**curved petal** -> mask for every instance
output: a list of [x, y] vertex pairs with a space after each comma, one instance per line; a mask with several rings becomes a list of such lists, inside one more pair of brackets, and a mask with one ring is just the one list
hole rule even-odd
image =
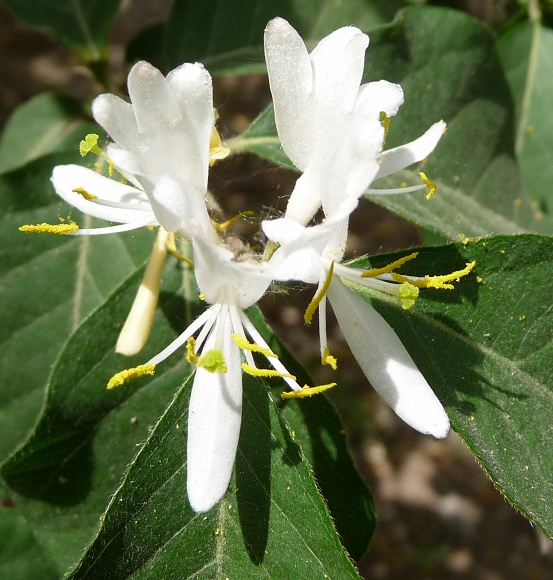
[[138, 129], [134, 111], [131, 104], [112, 94], [102, 94], [95, 98], [92, 104], [92, 113], [95, 120], [104, 128], [111, 138], [114, 141], [120, 146], [134, 151], [139, 145]]
[[327, 292], [340, 327], [353, 354], [373, 387], [399, 416], [407, 423], [419, 432], [439, 438], [445, 437], [449, 430], [449, 420], [440, 402], [394, 331], [382, 317], [366, 301], [349, 289], [338, 279], [334, 277]]
[[[195, 512], [200, 513], [208, 511], [219, 501], [226, 491], [231, 477], [239, 439], [242, 405], [242, 376], [240, 351], [231, 338], [232, 332], [228, 307], [224, 307], [217, 324], [222, 324], [222, 348], [227, 368], [227, 373], [212, 373], [202, 368], [197, 368], [191, 395], [188, 418], [187, 461], [187, 491], [190, 504]], [[216, 342], [217, 328], [214, 328], [205, 342], [204, 352], [217, 347]]]
[[409, 143], [383, 152], [379, 157], [380, 167], [375, 179], [385, 177], [424, 159], [433, 151], [446, 129], [446, 123], [442, 120], [433, 125], [419, 138]]
[[183, 137], [187, 137], [192, 141], [191, 154], [186, 157], [185, 161], [192, 163], [194, 167], [183, 169], [183, 173], [190, 174], [194, 171], [200, 171], [201, 173], [198, 179], [203, 185], [203, 189], [207, 189], [207, 174], [209, 163], [209, 154], [210, 140], [215, 120], [214, 116], [212, 90], [212, 80], [209, 73], [202, 64], [198, 63], [193, 64], [185, 63], [169, 73], [167, 77], [167, 81], [178, 103], [182, 115], [182, 119], [179, 130]]
[[177, 124], [181, 119], [181, 114], [177, 101], [170, 88], [166, 79], [160, 71], [145, 61], [140, 61], [133, 66], [128, 76], [128, 89], [135, 115], [139, 133], [159, 132], [163, 128], [169, 129]]
[[[100, 175], [94, 171], [77, 165], [62, 165], [54, 168], [51, 180], [58, 195], [63, 199], [84, 213], [106, 220], [122, 223], [131, 223], [137, 221], [157, 222], [144, 192], [131, 186], [122, 184], [106, 177]], [[72, 190], [77, 188], [82, 188], [92, 195], [96, 195], [100, 201], [104, 200], [111, 205], [102, 205], [101, 203], [87, 200], [81, 195]], [[124, 204], [125, 207], [117, 207], [117, 204]], [[131, 207], [136, 205], [136, 209]]]
[[403, 91], [400, 85], [383, 80], [368, 83], [361, 86], [355, 104], [355, 110], [364, 114], [373, 116], [375, 119], [379, 119], [380, 113], [383, 112], [389, 117], [394, 116], [404, 101]]
[[312, 139], [313, 130], [308, 101], [312, 88], [312, 70], [308, 52], [302, 39], [291, 25], [283, 18], [275, 18], [269, 22], [266, 28], [264, 40], [266, 62], [275, 113], [275, 119], [279, 136], [284, 150], [296, 166], [305, 171], [313, 145]]

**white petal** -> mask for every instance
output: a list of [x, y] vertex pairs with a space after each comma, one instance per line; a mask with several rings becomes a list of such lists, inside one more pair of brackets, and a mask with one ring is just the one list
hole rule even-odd
[[179, 130], [183, 136], [188, 136], [193, 142], [193, 148], [187, 158], [197, 164], [199, 170], [203, 172], [200, 179], [203, 183], [203, 189], [207, 188], [207, 174], [209, 163], [209, 150], [210, 140], [215, 121], [214, 116], [212, 92], [212, 81], [209, 72], [199, 63], [192, 64], [186, 63], [170, 72], [167, 77], [167, 81], [178, 102], [182, 117], [181, 125]]
[[308, 100], [312, 87], [312, 70], [308, 52], [300, 36], [288, 22], [281, 18], [275, 18], [269, 22], [265, 31], [265, 55], [275, 113], [276, 124], [282, 145], [287, 154], [297, 167], [303, 170], [306, 168], [313, 145], [313, 120], [310, 115]]
[[[156, 221], [145, 193], [131, 186], [122, 184], [114, 180], [100, 175], [95, 171], [76, 165], [55, 166], [51, 179], [58, 195], [63, 199], [84, 213], [106, 220], [122, 223], [131, 223], [137, 221]], [[128, 205], [136, 205], [136, 209], [121, 208], [102, 205], [93, 201], [88, 201], [81, 195], [71, 190], [79, 187], [96, 196], [100, 199], [106, 200], [114, 204], [121, 203]]]
[[380, 168], [375, 180], [387, 176], [407, 167], [412, 164], [425, 159], [435, 148], [445, 131], [446, 124], [443, 120], [431, 126], [421, 137], [409, 143], [383, 152], [380, 157]]
[[349, 289], [335, 276], [330, 285], [328, 295], [339, 324], [351, 350], [371, 384], [398, 415], [402, 419], [416, 430], [440, 438], [445, 437], [449, 430], [449, 420], [440, 402], [394, 331], [388, 324], [366, 301]]
[[364, 114], [373, 116], [375, 119], [379, 119], [380, 113], [383, 112], [389, 117], [396, 114], [404, 99], [403, 91], [400, 85], [383, 80], [363, 84], [360, 89], [356, 100], [355, 107], [356, 111], [362, 112]]
[[160, 71], [145, 61], [140, 61], [133, 66], [128, 77], [128, 88], [136, 119], [139, 132], [143, 133], [150, 132], [158, 132], [163, 128], [172, 128], [181, 120], [181, 114], [175, 97], [170, 89], [166, 79]]
[[[242, 405], [242, 377], [240, 353], [238, 348], [231, 338], [230, 318], [227, 311], [223, 325], [223, 350], [227, 367], [227, 373], [211, 373], [201, 368], [197, 368], [190, 401], [188, 421], [187, 460], [187, 488], [188, 498], [193, 510], [198, 513], [209, 511], [219, 501], [226, 491], [230, 480], [237, 450], [240, 430]], [[205, 343], [205, 350], [215, 348], [215, 328]]]
[[127, 149], [134, 150], [138, 147], [138, 129], [134, 111], [131, 104], [112, 94], [103, 94], [94, 99], [92, 106], [92, 112], [95, 119], [106, 131], [112, 139], [122, 147]]
[[190, 225], [194, 224], [196, 228], [203, 230], [213, 230], [202, 195], [189, 184], [167, 176], [162, 176], [147, 188], [152, 190], [150, 196], [152, 208], [159, 222], [167, 231], [180, 233], [186, 237], [190, 237]]

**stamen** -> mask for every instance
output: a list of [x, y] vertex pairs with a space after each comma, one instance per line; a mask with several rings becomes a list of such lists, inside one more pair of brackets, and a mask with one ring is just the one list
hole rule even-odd
[[189, 258], [178, 252], [176, 245], [175, 233], [170, 231], [166, 244], [169, 251], [175, 258], [186, 263], [189, 267], [194, 268], [194, 262]]
[[257, 377], [271, 377], [290, 378], [288, 379], [296, 380], [295, 376], [288, 373], [284, 373], [276, 370], [266, 369], [260, 369], [249, 365], [245, 363], [242, 363], [241, 367], [244, 372], [252, 376]]
[[434, 182], [429, 179], [424, 172], [420, 172], [419, 174], [422, 180], [427, 187], [428, 188], [428, 192], [426, 195], [426, 200], [430, 200], [436, 190], [436, 186]]
[[82, 187], [78, 187], [73, 189], [72, 190], [72, 191], [81, 195], [84, 199], [88, 201], [92, 201], [99, 198], [95, 195], [87, 191], [83, 188]]
[[54, 225], [46, 223], [25, 225], [19, 227], [19, 231], [26, 233], [49, 233], [65, 235], [74, 233], [79, 229], [78, 225], [74, 222], [70, 222], [69, 224], [60, 224]]
[[398, 268], [405, 263], [417, 257], [419, 252], [414, 252], [395, 261], [384, 267], [380, 268], [375, 268], [365, 271], [361, 274], [361, 278], [371, 278], [379, 276], [385, 274], [390, 273], [394, 270]]
[[410, 309], [414, 304], [419, 295], [419, 289], [410, 282], [403, 282], [399, 288], [398, 297], [402, 305], [402, 309]]
[[186, 359], [190, 364], [195, 364], [198, 360], [198, 358], [195, 352], [196, 341], [195, 341], [194, 337], [189, 337], [186, 343], [187, 352]]
[[240, 219], [246, 217], [251, 217], [255, 216], [255, 212], [250, 210], [246, 210], [248, 211], [241, 212], [234, 216], [228, 220], [222, 223], [212, 222], [214, 226], [217, 231], [223, 231], [227, 229], [231, 225]]
[[168, 233], [161, 227], [156, 239], [142, 280], [126, 320], [120, 333], [116, 346], [116, 352], [129, 356], [135, 355], [143, 348], [147, 341], [151, 330], [158, 302], [161, 280], [166, 253], [166, 242]]
[[203, 368], [208, 371], [212, 373], [226, 373], [228, 369], [225, 360], [223, 351], [219, 349], [211, 349], [200, 356], [197, 360], [197, 366]]
[[141, 377], [147, 375], [153, 375], [155, 372], [155, 364], [146, 364], [144, 365], [140, 365], [134, 368], [126, 369], [115, 374], [109, 381], [107, 385], [107, 389], [112, 389], [120, 386], [132, 379]]
[[109, 165], [108, 170], [110, 177], [113, 175], [114, 168], [114, 164], [104, 151], [97, 145], [99, 137], [97, 134], [87, 134], [84, 140], [81, 140], [79, 150], [82, 157], [84, 157], [91, 152], [97, 155], [107, 161]]
[[334, 370], [338, 369], [337, 368], [337, 359], [333, 356], [331, 355], [329, 350], [328, 347], [325, 347], [322, 358], [322, 365], [329, 365]]
[[232, 334], [231, 338], [240, 349], [259, 353], [263, 355], [268, 358], [278, 358], [278, 356], [269, 349], [264, 348], [256, 344], [248, 342], [244, 337], [239, 334]]
[[299, 398], [304, 398], [319, 394], [335, 386], [338, 383], [331, 383], [329, 384], [312, 387], [306, 385], [299, 391], [283, 392], [280, 396], [284, 399]]
[[391, 122], [391, 118], [387, 116], [385, 112], [381, 110], [379, 117], [379, 119], [385, 131], [383, 140], [382, 145], [382, 149], [386, 148], [385, 147], [387, 137], [389, 129]]
[[467, 263], [465, 268], [461, 270], [455, 271], [450, 274], [445, 275], [431, 276], [427, 275], [423, 278], [416, 280], [412, 280], [394, 272], [391, 273], [392, 277], [398, 282], [405, 282], [420, 288], [450, 289], [454, 289], [454, 285], [447, 282], [455, 281], [459, 281], [461, 277], [468, 275], [472, 270], [476, 263], [474, 260], [473, 262]]
[[312, 318], [322, 299], [326, 294], [330, 285], [332, 279], [334, 268], [334, 262], [332, 262], [328, 271], [327, 276], [324, 283], [320, 289], [315, 295], [310, 303], [307, 308], [304, 315], [304, 320], [307, 325], [311, 324]]

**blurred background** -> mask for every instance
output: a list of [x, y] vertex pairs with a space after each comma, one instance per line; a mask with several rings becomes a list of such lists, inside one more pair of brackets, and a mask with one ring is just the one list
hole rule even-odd
[[[378, 517], [377, 530], [368, 551], [359, 564], [362, 577], [369, 579], [479, 579], [484, 580], [553, 578], [553, 550], [550, 542], [504, 500], [458, 436], [452, 432], [444, 442], [421, 436], [402, 423], [369, 387], [336, 326], [330, 318], [330, 349], [340, 362], [340, 385], [330, 393], [343, 419], [355, 463], [374, 495]], [[33, 30], [20, 22], [0, 2], [0, 129], [15, 107], [42, 91], [51, 91], [77, 99], [86, 107], [95, 96], [107, 89], [124, 94], [128, 62], [132, 61], [133, 41], [165, 20], [171, 7], [171, 1], [124, 0], [109, 36], [106, 69], [96, 76], [85, 66], [78, 53], [65, 47], [54, 36]], [[290, 192], [297, 176], [246, 154], [216, 164], [209, 181], [228, 216], [248, 208], [263, 216], [276, 215], [285, 208], [285, 196]], [[284, 293], [269, 294], [261, 307], [277, 333], [310, 371], [318, 385], [329, 382], [328, 370], [320, 366], [316, 328], [305, 327], [302, 316], [312, 294], [299, 287]], [[353, 218], [349, 251], [350, 257], [389, 251], [421, 244], [423, 240], [416, 227], [364, 200]], [[271, 99], [265, 75], [215, 78], [215, 104], [220, 115], [219, 129], [226, 138], [242, 132]], [[503, 27], [516, 12], [517, 4], [508, 0], [467, 0], [463, 1], [433, 2], [466, 11], [495, 29]], [[249, 240], [258, 227], [245, 221], [237, 223], [237, 233]], [[103, 85], [96, 78], [110, 81]]]

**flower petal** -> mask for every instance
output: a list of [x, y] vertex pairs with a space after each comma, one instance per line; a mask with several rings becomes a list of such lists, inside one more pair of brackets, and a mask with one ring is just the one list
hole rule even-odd
[[439, 438], [445, 437], [449, 430], [449, 420], [440, 402], [394, 331], [372, 306], [348, 288], [335, 276], [330, 285], [328, 295], [339, 324], [351, 350], [371, 384], [396, 413], [407, 423], [419, 432]]
[[166, 79], [160, 71], [145, 61], [140, 61], [133, 66], [128, 77], [128, 89], [134, 111], [139, 133], [157, 133], [163, 128], [172, 128], [181, 120], [181, 113], [176, 99], [170, 88]]
[[112, 94], [102, 94], [95, 98], [92, 104], [92, 112], [95, 119], [106, 131], [112, 139], [121, 147], [131, 150], [135, 150], [138, 146], [139, 142], [138, 129], [134, 110], [131, 104]]
[[373, 117], [378, 120], [382, 111], [389, 117], [394, 116], [403, 103], [404, 99], [403, 91], [400, 85], [383, 80], [368, 83], [361, 86], [356, 100], [355, 107], [356, 111]]
[[[194, 512], [200, 513], [208, 511], [219, 501], [226, 491], [230, 480], [235, 459], [240, 430], [242, 405], [242, 376], [240, 351], [231, 338], [232, 331], [227, 308], [226, 314], [222, 312], [217, 323], [223, 325], [222, 334], [222, 348], [227, 368], [227, 373], [212, 373], [202, 368], [197, 369], [191, 395], [188, 418], [187, 463], [187, 488], [188, 498]], [[216, 347], [217, 328], [214, 328], [207, 340], [204, 349], [208, 350]]]
[[[122, 184], [116, 181], [103, 176], [92, 170], [76, 165], [62, 165], [54, 168], [51, 180], [58, 195], [63, 199], [84, 213], [106, 220], [122, 223], [129, 223], [146, 220], [155, 223], [156, 221], [145, 193], [131, 186]], [[102, 205], [101, 203], [87, 200], [81, 195], [72, 189], [82, 188], [87, 192], [97, 196], [100, 201], [104, 200], [112, 205]], [[117, 207], [117, 204], [125, 204], [125, 208]], [[136, 206], [136, 209], [131, 208], [127, 206]]]
[[378, 179], [394, 173], [426, 158], [435, 148], [446, 129], [446, 123], [442, 120], [433, 125], [419, 138], [409, 143], [383, 152], [380, 156], [380, 168], [378, 173], [374, 179]]

